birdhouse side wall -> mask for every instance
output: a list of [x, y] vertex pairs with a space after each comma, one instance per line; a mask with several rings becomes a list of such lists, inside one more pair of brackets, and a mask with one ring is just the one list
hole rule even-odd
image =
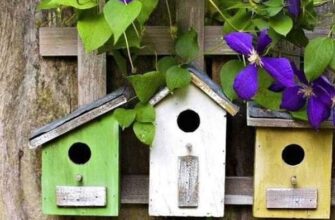
[[[97, 119], [61, 137], [47, 145], [43, 148], [42, 157], [42, 199], [43, 213], [51, 215], [79, 215], [102, 216], [114, 216], [118, 215], [119, 207], [119, 127], [117, 122], [110, 114]], [[58, 207], [56, 204], [56, 186], [61, 186], [106, 187], [106, 207]], [[77, 164], [72, 161], [69, 156], [69, 148], [76, 143], [83, 143], [89, 146], [91, 153], [90, 159], [84, 164]], [[78, 175], [82, 176], [82, 180], [78, 181]]]
[[[226, 129], [226, 112], [194, 85], [191, 85], [186, 88], [177, 90], [174, 94], [170, 95], [157, 105], [156, 110], [156, 133], [150, 154], [150, 175], [149, 214], [155, 216], [209, 216], [222, 217], [224, 213], [225, 169]], [[178, 125], [178, 116], [186, 110], [191, 110], [198, 114], [200, 121], [199, 127], [193, 132], [184, 132]], [[181, 207], [185, 201], [180, 201], [179, 195], [180, 191], [180, 181], [190, 184], [186, 187], [192, 187], [193, 193], [189, 199], [192, 207]], [[183, 179], [188, 171], [187, 168], [183, 168], [181, 164], [187, 160], [187, 156], [194, 159], [190, 162], [185, 162], [190, 166], [194, 166], [189, 175], [194, 175], [188, 180]], [[191, 146], [191, 152], [186, 146]], [[179, 176], [182, 172], [183, 176]]]

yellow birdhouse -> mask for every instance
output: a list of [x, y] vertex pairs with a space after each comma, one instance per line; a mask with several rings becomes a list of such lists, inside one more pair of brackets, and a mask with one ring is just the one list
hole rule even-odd
[[287, 113], [280, 112], [271, 112], [257, 107], [249, 102], [248, 109], [248, 125], [256, 127], [255, 157], [254, 178], [254, 195], [253, 216], [261, 218], [294, 218], [317, 219], [325, 219], [330, 217], [331, 197], [331, 179], [332, 149], [333, 131], [330, 129], [331, 125], [326, 123], [323, 128], [318, 131], [310, 128], [308, 124], [300, 122], [293, 121]]

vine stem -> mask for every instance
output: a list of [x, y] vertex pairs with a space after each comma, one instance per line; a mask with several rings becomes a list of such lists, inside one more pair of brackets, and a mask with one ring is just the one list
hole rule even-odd
[[168, 1], [169, 0], [165, 0], [165, 2], [167, 9], [168, 16], [169, 20], [170, 30], [171, 37], [173, 38], [171, 30], [172, 30], [172, 25], [173, 27], [171, 14], [170, 7]]
[[212, 5], [219, 13], [225, 21], [226, 22], [235, 30], [237, 31], [241, 31], [233, 25], [223, 13], [215, 3], [213, 0], [209, 0], [209, 1]]
[[127, 52], [129, 61], [131, 66], [131, 72], [134, 73], [136, 72], [136, 70], [133, 64], [133, 63], [132, 59], [129, 45], [127, 35], [126, 37], [126, 33], [123, 33], [124, 38], [126, 43]]

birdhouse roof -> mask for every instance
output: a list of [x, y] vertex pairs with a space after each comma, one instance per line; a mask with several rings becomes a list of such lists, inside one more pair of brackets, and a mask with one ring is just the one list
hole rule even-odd
[[[249, 126], [260, 127], [274, 127], [297, 128], [311, 128], [310, 124], [307, 122], [295, 120], [293, 118], [288, 112], [284, 111], [272, 111], [261, 107], [254, 102], [248, 102], [247, 107], [247, 125]], [[334, 127], [331, 120], [329, 120], [322, 123], [321, 128], [334, 128]]]
[[59, 119], [33, 131], [31, 135], [29, 140], [30, 148], [34, 149], [56, 138], [73, 130], [74, 129], [87, 123], [98, 117], [103, 115], [127, 103], [135, 97], [133, 91], [128, 87], [123, 87], [98, 100], [86, 105], [81, 106], [76, 110], [63, 118]]
[[[222, 91], [221, 87], [211, 80], [209, 76], [207, 74], [192, 66], [188, 66], [187, 70], [191, 73], [192, 79], [192, 83], [201, 90], [207, 95], [215, 102], [231, 115], [235, 115], [239, 111], [239, 107], [232, 103]], [[150, 100], [150, 104], [155, 105], [157, 104], [170, 94], [170, 92], [168, 88], [164, 88], [159, 92]]]

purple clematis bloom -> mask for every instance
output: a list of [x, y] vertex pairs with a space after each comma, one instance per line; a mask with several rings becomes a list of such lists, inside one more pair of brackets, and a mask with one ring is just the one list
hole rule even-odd
[[288, 8], [288, 12], [295, 17], [298, 17], [300, 15], [301, 11], [301, 0], [287, 0]]
[[334, 85], [330, 83], [328, 79], [324, 76], [319, 77], [322, 79], [319, 83], [320, 83], [321, 87], [325, 89], [328, 95], [330, 100], [329, 109], [330, 114], [332, 115], [333, 125], [335, 125], [335, 89]]
[[320, 77], [312, 82], [308, 82], [303, 72], [293, 68], [297, 77], [299, 80], [295, 86], [285, 88], [283, 92], [282, 102], [280, 107], [287, 110], [292, 111], [297, 111], [306, 105], [307, 101], [307, 114], [309, 122], [313, 128], [319, 129], [321, 123], [329, 117], [330, 113], [329, 107], [331, 103], [329, 95], [325, 88], [323, 86], [325, 82], [323, 77]]
[[127, 4], [131, 2], [132, 1], [134, 0], [118, 0], [125, 4]]
[[258, 68], [262, 68], [266, 70], [275, 80], [286, 87], [290, 87], [295, 85], [294, 80], [294, 74], [292, 68], [288, 59], [284, 58], [275, 58], [262, 56], [268, 46], [272, 41], [268, 35], [267, 30], [263, 30], [260, 34], [255, 47], [253, 45], [253, 37], [250, 33], [235, 32], [228, 34], [224, 38], [230, 48], [248, 58], [249, 64], [239, 73], [235, 79], [234, 84], [234, 89], [241, 99], [250, 100], [257, 92], [259, 86], [258, 83]]

